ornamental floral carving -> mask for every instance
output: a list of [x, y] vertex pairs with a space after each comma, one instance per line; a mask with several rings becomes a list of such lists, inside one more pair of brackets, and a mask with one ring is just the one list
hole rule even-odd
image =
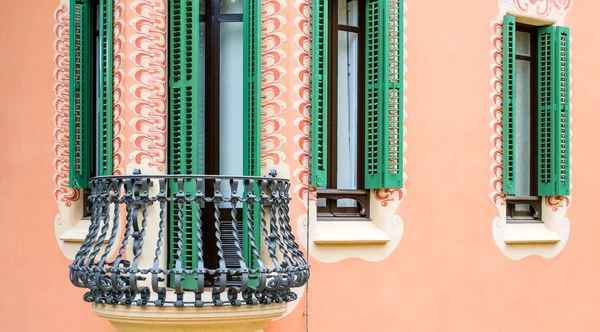
[[512, 1], [514, 5], [517, 10], [523, 13], [529, 12], [532, 7], [535, 7], [535, 12], [541, 17], [546, 17], [550, 15], [553, 11], [560, 15], [564, 14], [568, 10], [569, 10], [572, 4], [572, 0], [501, 0], [504, 2]]

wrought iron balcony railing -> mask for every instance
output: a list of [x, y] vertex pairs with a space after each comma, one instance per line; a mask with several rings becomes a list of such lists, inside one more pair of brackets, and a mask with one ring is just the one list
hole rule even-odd
[[122, 176], [98, 177], [91, 180], [92, 217], [88, 235], [70, 266], [70, 279], [75, 286], [88, 289], [84, 296], [84, 301], [117, 305], [194, 306], [199, 307], [209, 304], [219, 306], [229, 304], [234, 306], [277, 303], [294, 300], [297, 296], [291, 289], [305, 284], [309, 277], [309, 267], [292, 233], [289, 214], [289, 180], [270, 177], [239, 177], [192, 175], [161, 176], [130, 175]]

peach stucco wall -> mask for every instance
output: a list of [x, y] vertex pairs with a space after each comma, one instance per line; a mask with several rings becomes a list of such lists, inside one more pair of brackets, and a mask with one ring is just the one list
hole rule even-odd
[[[499, 18], [499, 4], [514, 0], [407, 0], [406, 111], [406, 195], [398, 211], [405, 227], [399, 244], [387, 258], [374, 263], [352, 258], [326, 264], [310, 256], [312, 268], [308, 294], [289, 316], [270, 325], [265, 331], [305, 332], [304, 300], [308, 301], [310, 331], [445, 331], [476, 332], [565, 331], [600, 331], [600, 255], [600, 225], [595, 219], [600, 151], [596, 142], [600, 141], [599, 80], [600, 30], [597, 26], [600, 1], [574, 0], [564, 22], [572, 31], [572, 147], [572, 204], [567, 213], [572, 228], [565, 248], [553, 259], [530, 256], [520, 260], [509, 260], [495, 245], [490, 225], [498, 213], [490, 198], [490, 154], [491, 60], [490, 23]], [[93, 315], [89, 304], [82, 302], [82, 291], [71, 286], [68, 277], [68, 263], [56, 242], [53, 222], [58, 210], [54, 195], [54, 123], [55, 12], [60, 0], [44, 1], [23, 0], [12, 2], [0, 11], [0, 88], [2, 99], [0, 114], [0, 135], [3, 145], [0, 155], [0, 188], [4, 194], [0, 202], [0, 286], [0, 322], [2, 331], [113, 331], [109, 324]], [[279, 62], [271, 64], [275, 78], [268, 76], [262, 84], [279, 88], [284, 107], [269, 114], [283, 126], [277, 134], [286, 137], [282, 151], [292, 150], [301, 130], [296, 127], [306, 82], [301, 73], [304, 55], [302, 17], [307, 16], [302, 1], [263, 1], [263, 8], [276, 11], [282, 19], [265, 28], [269, 37], [283, 35]], [[125, 112], [135, 119], [134, 94], [127, 88]], [[298, 221], [305, 208], [295, 196], [294, 221]], [[292, 155], [284, 159], [292, 170], [302, 170]], [[134, 147], [128, 145], [125, 166], [135, 160]], [[125, 85], [134, 85], [136, 76], [127, 70]], [[124, 132], [127, 137], [138, 133], [129, 121]], [[302, 175], [291, 172], [298, 187], [302, 189]], [[135, 46], [128, 43], [124, 52], [134, 54]], [[127, 56], [128, 66], [134, 66], [135, 60]], [[135, 37], [135, 26], [125, 25]], [[545, 0], [560, 4], [569, 0]], [[127, 8], [135, 1], [125, 0]]]
[[0, 319], [3, 331], [83, 331], [90, 323], [97, 326], [92, 331], [104, 331], [112, 329], [109, 324], [94, 316], [88, 305], [82, 303], [82, 292], [71, 286], [68, 276], [68, 261], [58, 248], [54, 234], [53, 221], [58, 211], [52, 194], [55, 187], [52, 176], [53, 172], [54, 88], [54, 14], [58, 1], [32, 1], [28, 0], [3, 4], [0, 14], [0, 42], [3, 46], [0, 58], [0, 86], [2, 105], [0, 112], [0, 137], [4, 143], [0, 155], [0, 187], [5, 198], [0, 200], [0, 251], [2, 252], [0, 282], [3, 294], [0, 303]]

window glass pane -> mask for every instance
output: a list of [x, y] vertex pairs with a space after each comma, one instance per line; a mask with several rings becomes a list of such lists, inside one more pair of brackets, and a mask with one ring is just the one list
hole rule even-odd
[[338, 143], [337, 148], [337, 189], [357, 189], [357, 166], [358, 162], [357, 155], [358, 99], [358, 34], [339, 31], [338, 34], [338, 75], [337, 79], [338, 87], [337, 127], [338, 131], [337, 136]]
[[530, 33], [520, 31], [516, 31], [516, 54], [519, 55], [530, 56], [531, 54]]
[[[220, 0], [220, 13], [223, 14], [242, 14], [243, 12], [243, 0]], [[253, 0], [248, 0], [251, 1]]]
[[523, 60], [517, 60], [516, 65], [516, 102], [515, 125], [515, 195], [520, 196], [527, 196], [531, 195], [530, 181], [531, 163], [530, 152], [531, 154], [531, 144], [530, 133], [531, 129], [530, 80], [530, 62]]
[[317, 207], [325, 207], [326, 205], [326, 199], [324, 198], [317, 198]]
[[205, 1], [203, 0], [201, 0], [199, 1], [200, 5], [200, 12], [201, 14], [205, 14]]
[[[227, 22], [220, 25], [220, 84], [219, 88], [220, 94], [220, 145], [219, 149], [220, 157], [220, 175], [243, 175], [243, 95], [242, 91], [243, 85], [243, 22]], [[224, 184], [222, 191], [224, 195], [230, 195], [229, 184]]]
[[346, 2], [346, 0], [339, 0], [338, 5], [338, 24], [343, 25], [358, 26], [358, 0], [353, 0]]

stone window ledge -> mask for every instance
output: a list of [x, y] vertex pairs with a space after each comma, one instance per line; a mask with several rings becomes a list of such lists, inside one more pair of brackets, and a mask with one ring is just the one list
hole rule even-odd
[[561, 238], [554, 232], [546, 227], [546, 225], [542, 223], [526, 223], [520, 224], [506, 223], [505, 243], [510, 244], [524, 244], [547, 243], [549, 244], [561, 242]]
[[353, 245], [358, 244], [383, 245], [389, 242], [390, 238], [382, 230], [378, 228], [370, 221], [317, 221], [318, 227], [312, 240], [318, 245]]

